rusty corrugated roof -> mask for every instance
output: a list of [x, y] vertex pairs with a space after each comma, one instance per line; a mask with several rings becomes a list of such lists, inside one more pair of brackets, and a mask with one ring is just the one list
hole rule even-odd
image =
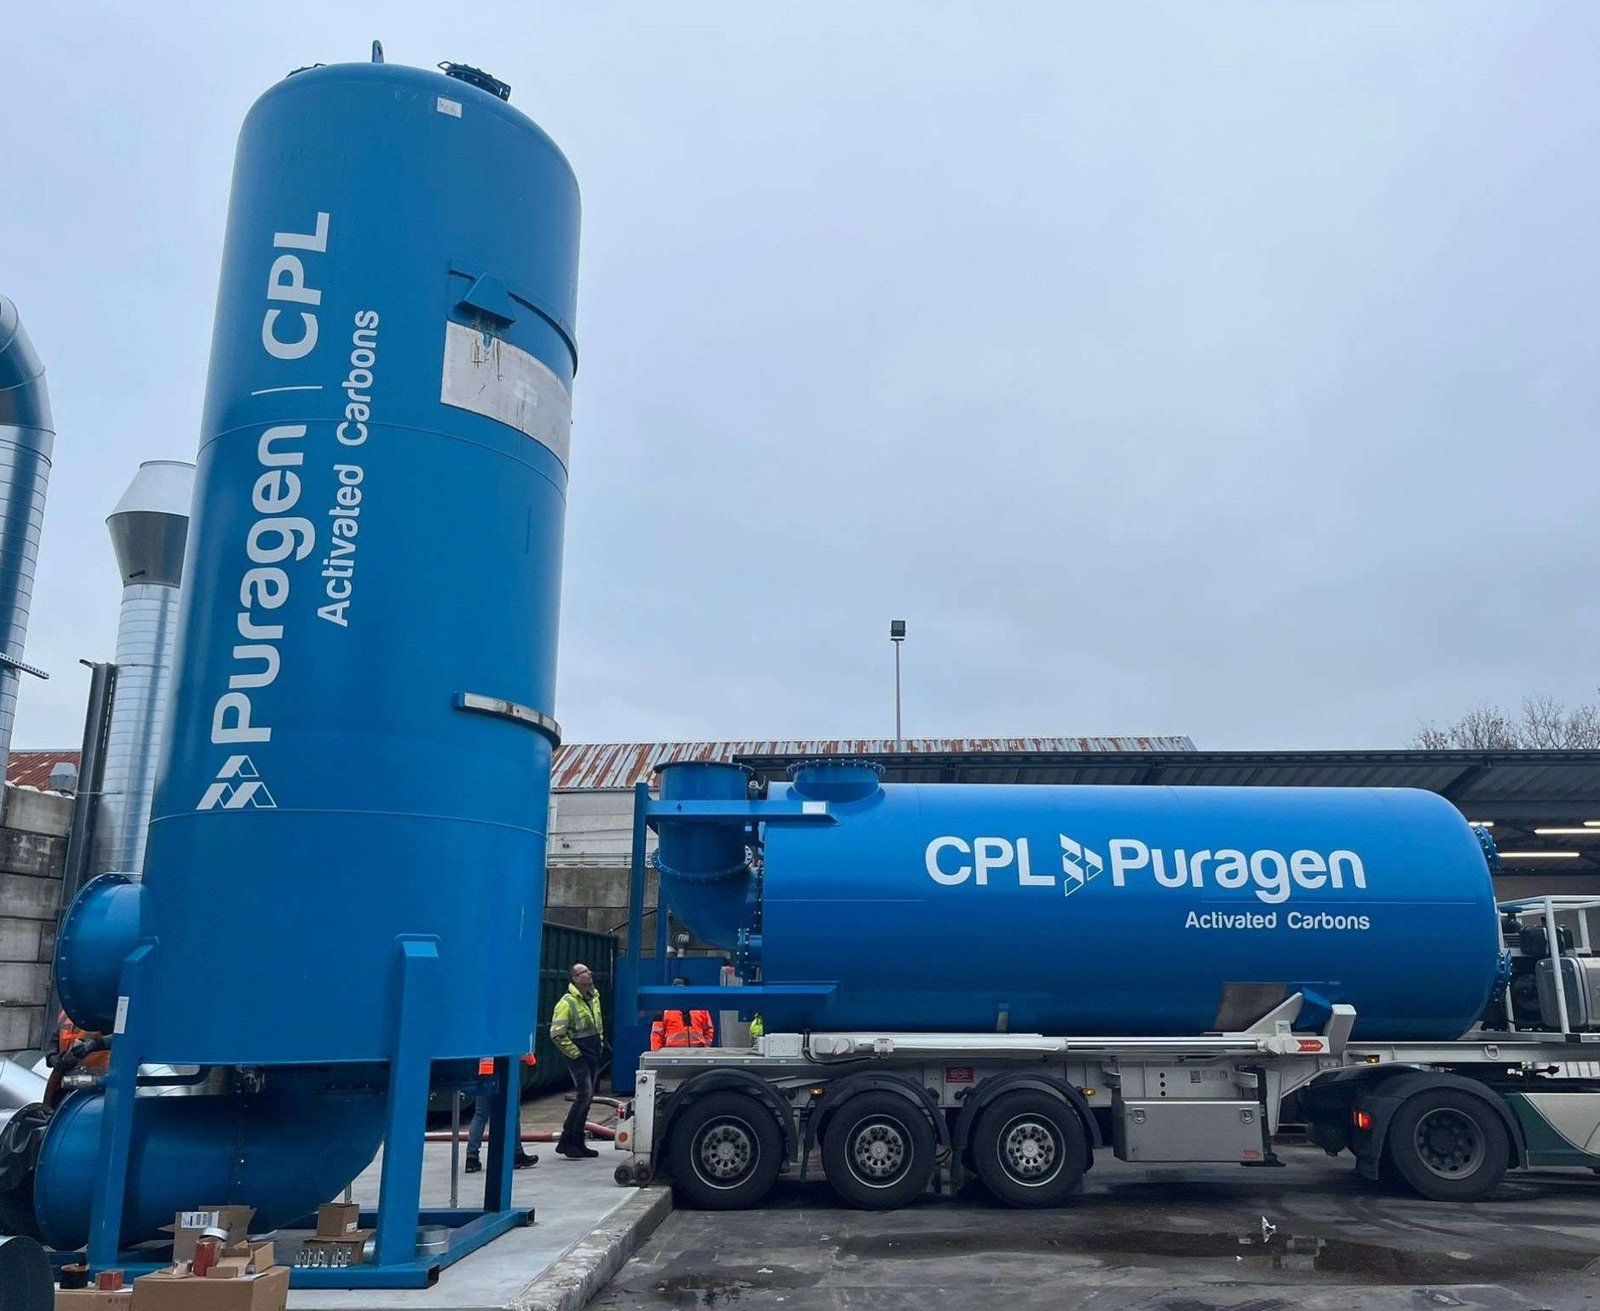
[[758, 740], [660, 743], [570, 744], [557, 749], [551, 785], [557, 791], [625, 789], [648, 779], [658, 765], [678, 761], [723, 760], [765, 756], [875, 756], [908, 754], [973, 755], [1020, 753], [1178, 752], [1195, 750], [1187, 736], [1141, 736], [1133, 737], [1055, 737], [907, 739], [898, 744], [892, 739]]
[[[622, 790], [649, 779], [655, 767], [668, 762], [774, 756], [978, 755], [1194, 751], [1194, 745], [1187, 736], [1102, 736], [1094, 737], [933, 738], [907, 739], [897, 745], [893, 739], [751, 740], [651, 743], [568, 744], [556, 749], [551, 785], [555, 791]], [[13, 750], [7, 772], [7, 782], [45, 789], [51, 769], [59, 761], [78, 763], [78, 750]]]
[[68, 762], [77, 767], [79, 760], [79, 750], [13, 750], [10, 754], [6, 769], [6, 782], [16, 785], [48, 790], [50, 772], [57, 763]]

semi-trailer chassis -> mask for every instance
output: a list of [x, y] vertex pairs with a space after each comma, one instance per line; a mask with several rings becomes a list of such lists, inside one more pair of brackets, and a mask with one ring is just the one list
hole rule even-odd
[[[1600, 1032], [1582, 1032], [1596, 1017], [1587, 915], [1600, 900], [1560, 897], [1502, 905], [1507, 923], [1540, 924], [1567, 977], [1567, 987], [1518, 992], [1512, 981], [1537, 973], [1515, 937], [1506, 954], [1516, 967], [1496, 999], [1506, 1028], [1476, 1029], [1455, 1041], [1375, 1042], [1352, 1038], [1358, 1016], [1341, 1004], [1314, 1034], [1293, 1028], [1305, 1002], [1297, 992], [1237, 1028], [1189, 1037], [1058, 1037], [1029, 1034], [826, 1032], [767, 1034], [746, 1047], [662, 1050], [642, 1056], [634, 1099], [624, 1107], [614, 1146], [629, 1156], [615, 1171], [619, 1183], [641, 1184], [664, 1174], [690, 1206], [733, 1210], [757, 1204], [779, 1177], [823, 1178], [849, 1204], [874, 1209], [901, 1207], [929, 1189], [952, 1190], [973, 1174], [1001, 1201], [1020, 1206], [1057, 1205], [1074, 1192], [1101, 1148], [1134, 1162], [1281, 1165], [1272, 1145], [1289, 1112], [1330, 1155], [1349, 1150], [1362, 1176], [1406, 1185], [1433, 1200], [1474, 1201], [1492, 1192], [1509, 1168], [1563, 1166], [1600, 1169], [1600, 1080], [1585, 1062], [1600, 1058]], [[1578, 926], [1579, 946], [1568, 949], [1570, 923]]]

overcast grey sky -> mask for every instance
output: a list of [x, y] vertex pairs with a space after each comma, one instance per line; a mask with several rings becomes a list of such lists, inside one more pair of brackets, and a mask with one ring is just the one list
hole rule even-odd
[[73, 7], [70, 22], [26, 6], [6, 20], [0, 276], [45, 360], [59, 432], [27, 653], [55, 676], [21, 689], [16, 746], [76, 745], [87, 680], [76, 659], [111, 657], [119, 585], [103, 521], [141, 459], [194, 455], [234, 138], [250, 101], [296, 65], [363, 58], [377, 36], [394, 62], [468, 61], [493, 71], [568, 153], [585, 195], [577, 378], [558, 712], [569, 741], [891, 735], [890, 617], [904, 617], [907, 735], [1186, 733], [1212, 748], [1402, 746], [1419, 723], [1536, 689], [1586, 701], [1599, 681], [1596, 350], [1600, 347], [1600, 5], [1585, 3], [638, 3], [280, 3]]

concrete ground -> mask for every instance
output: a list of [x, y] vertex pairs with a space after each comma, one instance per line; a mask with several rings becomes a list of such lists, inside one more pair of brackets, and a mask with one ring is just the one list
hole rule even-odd
[[1329, 1311], [1333, 1308], [1490, 1308], [1496, 1311], [1600, 1307], [1600, 1179], [1584, 1171], [1511, 1175], [1494, 1199], [1477, 1205], [1444, 1205], [1391, 1194], [1355, 1176], [1348, 1156], [1333, 1160], [1311, 1147], [1283, 1148], [1289, 1169], [1142, 1167], [1099, 1158], [1075, 1204], [1052, 1212], [1001, 1209], [980, 1194], [928, 1199], [901, 1212], [869, 1213], [842, 1208], [824, 1185], [781, 1185], [760, 1210], [731, 1213], [674, 1211], [592, 1304], [595, 1308], [712, 1307], [729, 1309], [934, 1311], [938, 1308], [1151, 1308], [1158, 1311]]
[[[539, 1165], [514, 1173], [513, 1203], [536, 1210], [535, 1224], [505, 1234], [444, 1271], [436, 1287], [426, 1290], [362, 1291], [293, 1290], [289, 1298], [290, 1311], [354, 1308], [370, 1311], [489, 1311], [522, 1305], [529, 1285], [639, 1191], [617, 1186], [611, 1174], [623, 1156], [605, 1142], [592, 1142], [600, 1157], [573, 1162], [555, 1155], [551, 1144], [528, 1144], [526, 1150], [540, 1155]], [[449, 1203], [450, 1144], [426, 1146], [422, 1205], [442, 1207]], [[568, 1107], [561, 1094], [523, 1104], [523, 1129], [558, 1129]], [[378, 1160], [353, 1185], [354, 1200], [366, 1205], [377, 1204]], [[460, 1176], [459, 1200], [462, 1206], [481, 1205], [483, 1175]], [[293, 1260], [293, 1235], [279, 1231], [279, 1260]], [[603, 1124], [613, 1117], [597, 1104], [590, 1119]]]

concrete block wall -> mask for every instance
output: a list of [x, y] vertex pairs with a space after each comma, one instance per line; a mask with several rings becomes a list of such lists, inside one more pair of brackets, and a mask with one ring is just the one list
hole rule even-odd
[[73, 804], [72, 797], [5, 784], [0, 804], [0, 1055], [41, 1048], [44, 1042], [50, 962], [53, 953], [66, 840]]
[[[629, 870], [633, 817], [633, 791], [601, 791], [559, 792], [552, 797], [547, 876], [546, 917], [549, 922], [592, 931], [614, 932], [621, 943], [627, 940]], [[646, 910], [652, 912], [656, 902], [657, 879], [654, 871], [647, 871]], [[656, 929], [653, 912], [643, 920], [647, 949]]]

